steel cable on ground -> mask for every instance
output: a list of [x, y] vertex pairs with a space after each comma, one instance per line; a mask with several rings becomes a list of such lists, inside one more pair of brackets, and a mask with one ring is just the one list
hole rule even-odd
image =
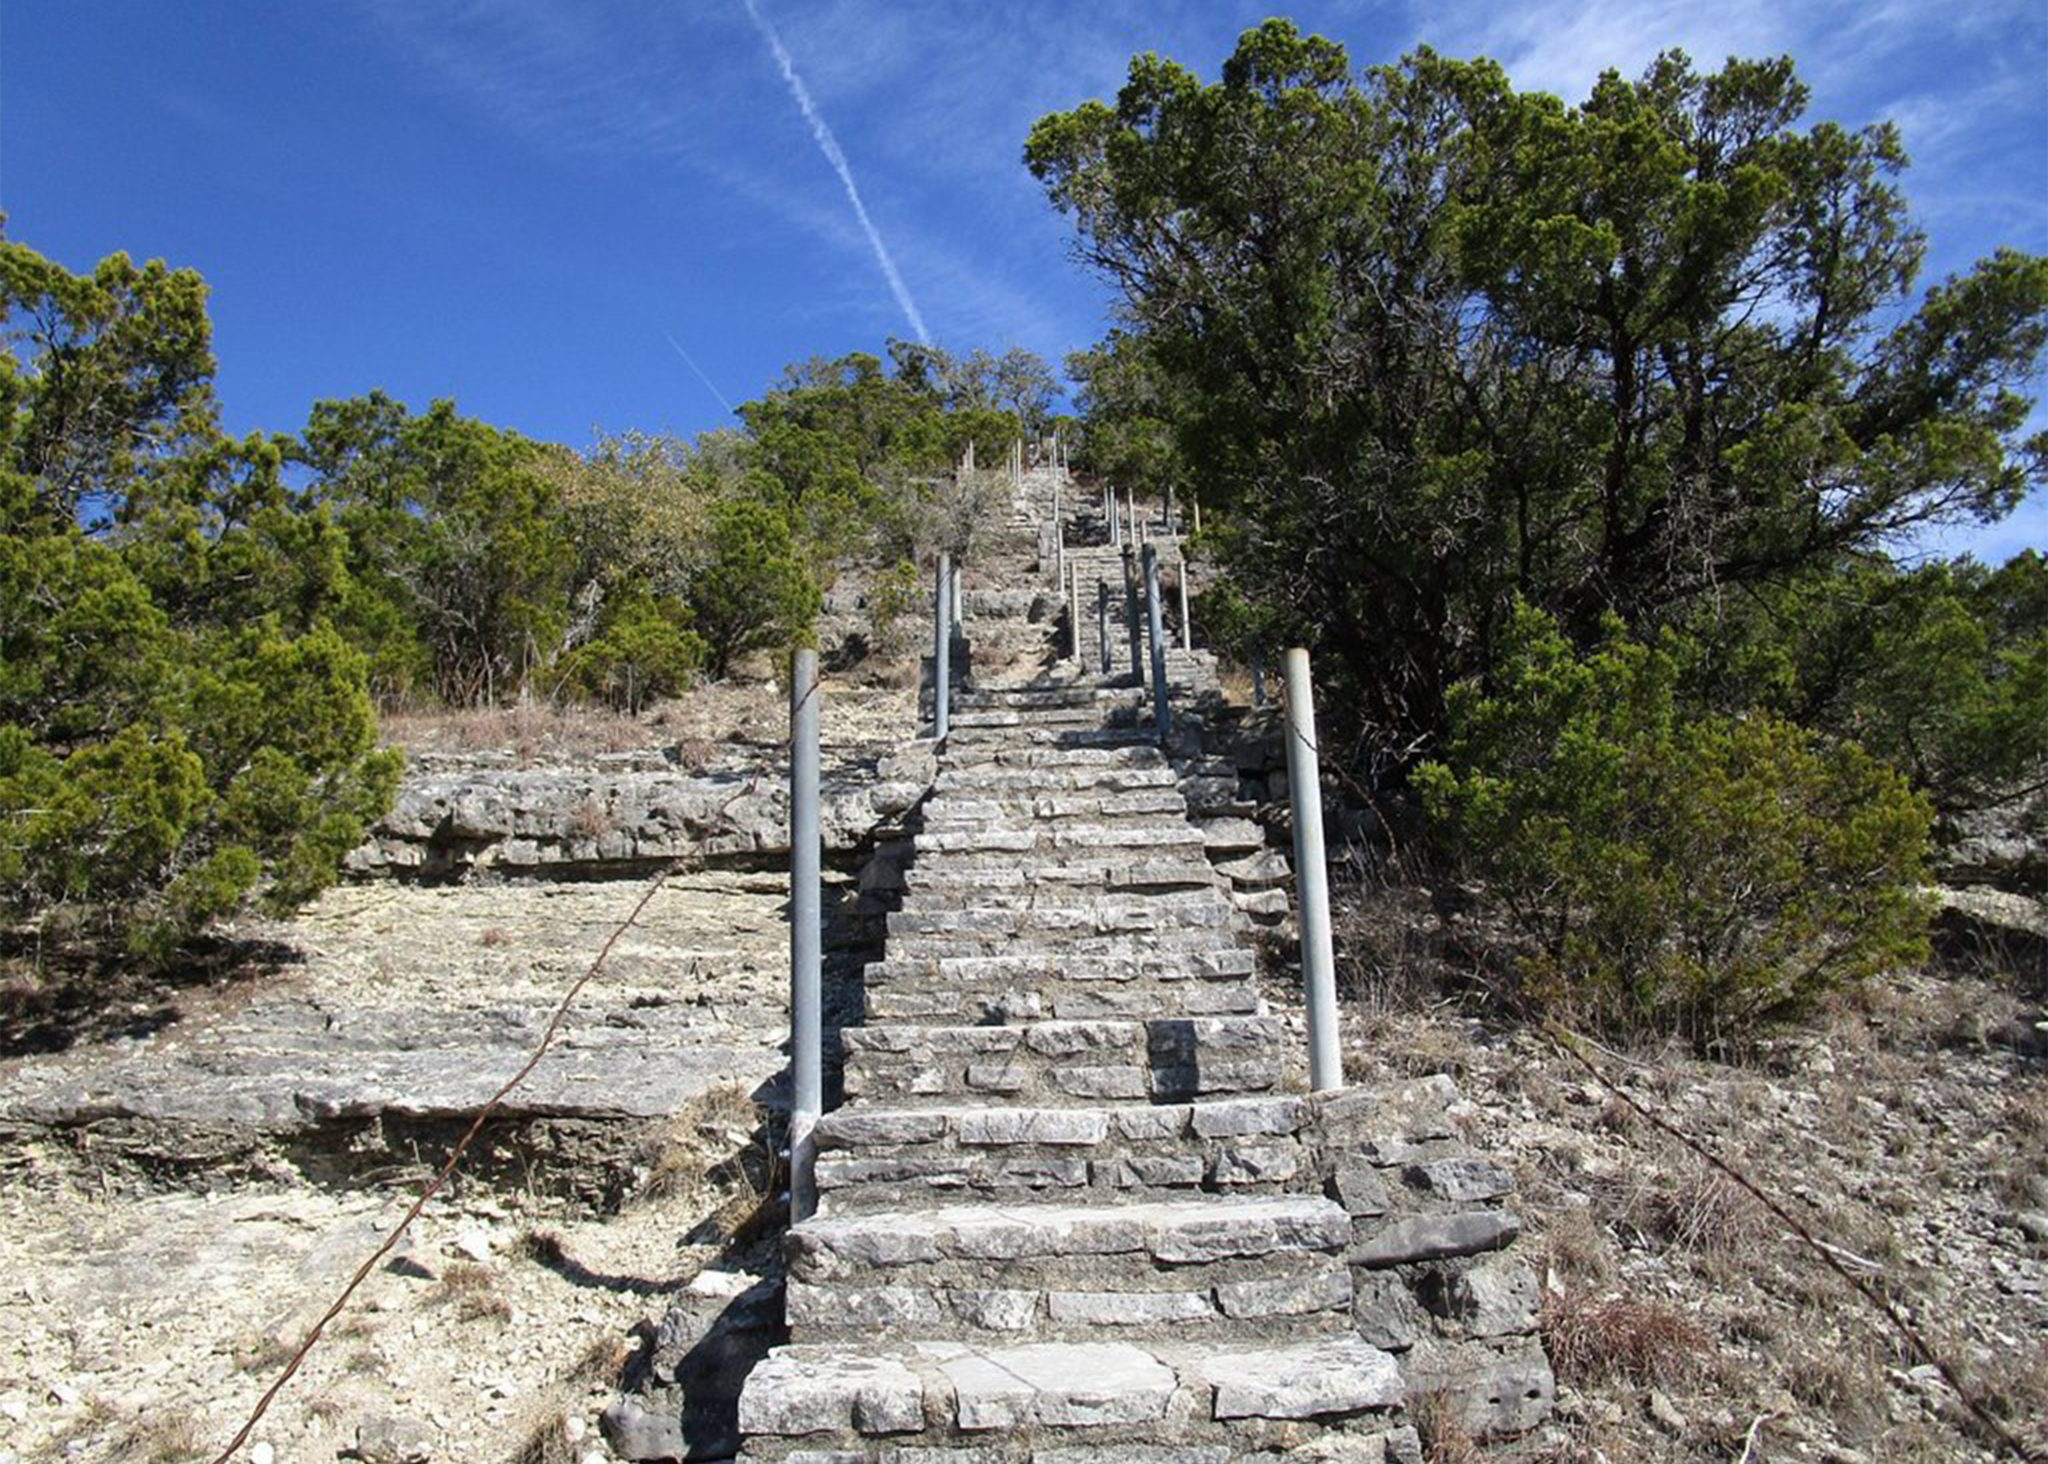
[[[758, 789], [762, 774], [758, 771], [716, 809], [690, 850], [672, 857], [654, 874], [628, 914], [612, 929], [591, 962], [561, 997], [540, 1039], [521, 1067], [485, 1101], [437, 1173], [427, 1183], [377, 1249], [363, 1261], [324, 1313], [319, 1317], [228, 1444], [212, 1460], [212, 1464], [230, 1464], [274, 1402], [369, 1275], [396, 1246], [424, 1208], [452, 1176], [483, 1127], [504, 1100], [528, 1078], [550, 1049], [573, 1005], [587, 985], [599, 975], [616, 944], [637, 923], [657, 893], [690, 860], [701, 854], [710, 836], [723, 826], [732, 805]], [[797, 706], [817, 693], [819, 683], [814, 682]]]

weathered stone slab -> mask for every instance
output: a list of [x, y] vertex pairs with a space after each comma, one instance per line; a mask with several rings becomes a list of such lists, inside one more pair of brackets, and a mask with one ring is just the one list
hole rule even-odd
[[1414, 1216], [1387, 1226], [1358, 1244], [1351, 1257], [1359, 1265], [1378, 1267], [1447, 1258], [1497, 1249], [1510, 1243], [1520, 1231], [1519, 1218], [1507, 1211], [1478, 1211], [1439, 1215]]
[[1215, 1387], [1213, 1411], [1217, 1419], [1245, 1418], [1300, 1419], [1396, 1407], [1406, 1394], [1399, 1368], [1390, 1355], [1361, 1340], [1346, 1338], [1305, 1345], [1211, 1356], [1199, 1363], [1200, 1374]]
[[919, 1431], [924, 1426], [923, 1385], [914, 1372], [898, 1360], [885, 1356], [804, 1352], [780, 1348], [756, 1366], [748, 1378], [739, 1403], [739, 1424], [743, 1433], [787, 1436], [847, 1431], [875, 1434]]
[[1085, 1343], [1040, 1343], [1000, 1349], [964, 1350], [937, 1357], [937, 1364], [955, 1389], [955, 1422], [962, 1431], [1016, 1430], [1032, 1426], [1077, 1427], [1146, 1423], [1164, 1417], [1177, 1383], [1173, 1371], [1144, 1349], [1121, 1344]]

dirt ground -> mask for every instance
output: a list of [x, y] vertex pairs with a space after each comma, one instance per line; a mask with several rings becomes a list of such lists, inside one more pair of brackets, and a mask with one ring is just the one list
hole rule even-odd
[[[329, 1462], [364, 1429], [422, 1428], [437, 1460], [579, 1459], [602, 1450], [595, 1423], [636, 1340], [703, 1269], [744, 1264], [746, 1233], [768, 1182], [757, 1090], [782, 1064], [778, 1018], [787, 949], [779, 881], [713, 873], [677, 879], [620, 947], [563, 1038], [567, 1050], [599, 1038], [646, 1036], [647, 1083], [682, 1074], [645, 1112], [526, 1118], [486, 1136], [484, 1181], [463, 1181], [429, 1205], [392, 1263], [376, 1268], [237, 1457]], [[446, 1134], [423, 1124], [424, 1151], [395, 1135], [406, 1102], [386, 1081], [385, 1118], [285, 1137], [201, 1123], [184, 1137], [221, 1158], [197, 1169], [157, 1162], [184, 1132], [175, 1121], [78, 1123], [59, 1133], [14, 1120], [0, 1191], [0, 1460], [184, 1461], [215, 1457], [321, 1311], [404, 1212]], [[530, 1032], [641, 891], [637, 883], [416, 888], [382, 884], [337, 889], [294, 922], [244, 931], [296, 957], [231, 985], [159, 993], [149, 1036], [93, 1034], [70, 1050], [0, 1062], [0, 1098], [45, 1091], [50, 1077], [122, 1073], [141, 1084], [165, 1061], [187, 1100], [223, 1070], [257, 1014], [286, 1003], [388, 1019], [379, 1027], [440, 1031], [511, 1014], [510, 1032]], [[518, 1065], [510, 1044], [464, 1053], [499, 1081]], [[629, 1025], [650, 1015], [676, 1018], [658, 1033]]]

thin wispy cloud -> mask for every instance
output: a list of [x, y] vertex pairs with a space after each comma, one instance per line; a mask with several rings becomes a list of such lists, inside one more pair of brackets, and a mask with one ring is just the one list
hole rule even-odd
[[898, 304], [920, 342], [928, 344], [930, 337], [918, 307], [866, 208], [846, 156], [815, 105], [777, 31], [758, 8], [757, 0], [742, 0], [750, 19], [770, 48], [777, 65], [820, 150], [838, 176], [860, 226]]
[[672, 334], [666, 334], [665, 338], [677, 354], [718, 402], [729, 416], [735, 411], [731, 403]]

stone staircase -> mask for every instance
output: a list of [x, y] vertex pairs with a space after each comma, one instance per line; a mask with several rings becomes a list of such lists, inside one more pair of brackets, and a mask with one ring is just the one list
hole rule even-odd
[[[1247, 921], [1183, 792], [1190, 754], [1159, 745], [1139, 687], [1067, 663], [1030, 681], [960, 692], [878, 960], [865, 970], [866, 1024], [842, 1031], [844, 1102], [816, 1128], [818, 1211], [788, 1232], [784, 1300], [789, 1339], [751, 1370], [738, 1403], [743, 1460], [813, 1464], [929, 1460], [1208, 1464], [1284, 1457], [1419, 1460], [1408, 1403], [1439, 1390], [1477, 1433], [1524, 1429], [1548, 1410], [1550, 1376], [1533, 1341], [1534, 1278], [1499, 1254], [1516, 1233], [1505, 1170], [1464, 1153], [1452, 1135], [1448, 1080], [1307, 1096], [1301, 1023], [1261, 999]], [[1042, 538], [1020, 510], [1014, 578], [1029, 579]], [[1200, 654], [1179, 659], [1184, 684], [1213, 671]]]

